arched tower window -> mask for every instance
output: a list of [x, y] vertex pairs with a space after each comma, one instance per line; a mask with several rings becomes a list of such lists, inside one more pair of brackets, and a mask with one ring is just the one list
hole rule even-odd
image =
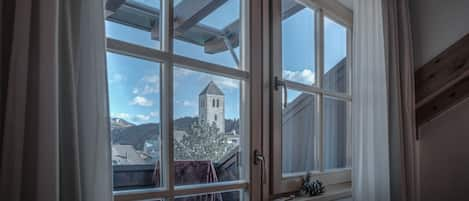
[[215, 113], [214, 118], [214, 120], [217, 121], [217, 115]]
[[219, 106], [219, 99], [217, 99], [216, 103], [217, 109]]
[[213, 99], [212, 102], [212, 107], [215, 107], [215, 99]]

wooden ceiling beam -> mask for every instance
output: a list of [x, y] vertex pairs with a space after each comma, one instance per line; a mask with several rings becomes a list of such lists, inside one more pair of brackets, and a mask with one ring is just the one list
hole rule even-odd
[[415, 74], [415, 80], [416, 114], [417, 126], [429, 121], [443, 112], [455, 105], [469, 96], [469, 33], [422, 67], [417, 70]]

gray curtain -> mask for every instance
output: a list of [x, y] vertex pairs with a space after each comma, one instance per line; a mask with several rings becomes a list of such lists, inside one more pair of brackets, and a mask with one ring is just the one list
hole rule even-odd
[[0, 5], [0, 62], [1, 66], [0, 77], [0, 195], [2, 200], [17, 201], [35, 200], [42, 201], [107, 201], [112, 200], [112, 188], [110, 143], [105, 64], [105, 44], [103, 2], [92, 0], [1, 0]]
[[412, 42], [411, 23], [408, 0], [383, 0], [384, 26], [386, 40], [386, 58], [388, 71], [389, 99], [389, 123], [391, 170], [391, 194], [392, 200], [411, 201], [418, 200], [417, 179], [415, 150], [416, 140], [415, 108], [414, 91], [414, 63]]
[[[11, 42], [13, 33], [8, 31], [3, 30], [12, 30], [12, 25], [13, 17], [14, 3], [9, 0], [5, 0], [0, 2], [0, 114], [4, 114], [6, 109], [6, 91], [8, 84], [9, 58], [9, 54], [11, 51]], [[2, 139], [4, 120], [4, 115], [0, 115], [0, 149], [1, 151], [3, 138]], [[0, 165], [2, 156], [0, 153]]]

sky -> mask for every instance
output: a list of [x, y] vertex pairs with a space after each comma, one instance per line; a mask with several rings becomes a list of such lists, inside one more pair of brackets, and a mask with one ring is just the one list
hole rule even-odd
[[[107, 52], [107, 64], [110, 110], [111, 116], [125, 119], [136, 124], [155, 123], [160, 122], [160, 73], [161, 67], [159, 63]], [[310, 85], [314, 83], [315, 60], [314, 55], [314, 10], [304, 9], [282, 22], [282, 54], [283, 76], [286, 79]], [[241, 81], [190, 70], [174, 66], [174, 119], [188, 116], [193, 117], [198, 116], [198, 95], [212, 79], [221, 89], [225, 95], [225, 119], [239, 119], [240, 103], [240, 85]], [[346, 56], [346, 49], [344, 45], [346, 41], [346, 35], [345, 28], [326, 18], [325, 23], [325, 72]], [[213, 54], [205, 54], [203, 47], [178, 40], [174, 40], [174, 53], [180, 55], [233, 68], [237, 67], [235, 62], [229, 51]], [[159, 50], [160, 42], [151, 39], [151, 33], [110, 22], [106, 20], [106, 33], [108, 37]], [[239, 0], [230, 0], [201, 21], [204, 25], [220, 29], [239, 18]], [[159, 9], [158, 0], [133, 0]], [[289, 101], [293, 100], [300, 92], [289, 92]], [[235, 50], [238, 57], [240, 49], [238, 46]], [[181, 1], [174, 1], [176, 6]]]

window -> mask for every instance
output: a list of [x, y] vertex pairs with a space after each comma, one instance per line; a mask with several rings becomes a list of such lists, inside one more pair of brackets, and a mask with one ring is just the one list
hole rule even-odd
[[107, 69], [111, 123], [114, 193], [116, 200], [193, 200], [201, 197], [216, 200], [233, 201], [250, 199], [258, 200], [249, 189], [249, 183], [260, 181], [258, 174], [250, 175], [250, 171], [254, 168], [249, 162], [250, 150], [257, 147], [248, 140], [253, 138], [248, 123], [251, 117], [249, 110], [251, 100], [249, 94], [250, 68], [246, 50], [249, 34], [245, 33], [251, 19], [261, 16], [249, 16], [246, 11], [250, 4], [248, 0], [206, 1], [178, 0], [108, 0], [106, 4]]
[[[274, 16], [282, 16], [274, 19], [273, 24], [274, 29], [272, 66], [274, 84], [272, 105], [273, 125], [272, 158], [278, 160], [272, 160], [273, 190], [275, 194], [293, 192], [301, 183], [302, 179], [307, 173], [327, 184], [350, 182], [351, 166], [350, 107], [351, 103], [349, 50], [350, 44], [350, 13], [340, 9], [336, 10], [328, 10], [323, 8], [321, 2], [311, 1], [280, 0], [273, 3], [272, 10]], [[275, 146], [281, 144], [281, 148]]]

